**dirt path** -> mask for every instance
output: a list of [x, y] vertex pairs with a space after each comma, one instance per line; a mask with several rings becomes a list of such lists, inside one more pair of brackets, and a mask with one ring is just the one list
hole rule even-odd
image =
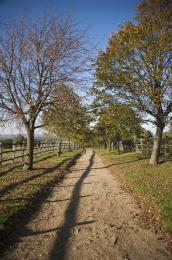
[[92, 150], [88, 150], [78, 161], [75, 167], [73, 167], [62, 183], [53, 188], [52, 194], [44, 203], [38, 215], [27, 224], [24, 234], [13, 250], [6, 255], [3, 259], [9, 259], [32, 260], [45, 259], [94, 260], [100, 259], [104, 260], [108, 259], [117, 260], [127, 259], [136, 260], [172, 259], [166, 253], [162, 242], [154, 232], [145, 228], [138, 215], [139, 211], [134, 201], [130, 195], [121, 189], [119, 184], [104, 166], [100, 158], [94, 154]]

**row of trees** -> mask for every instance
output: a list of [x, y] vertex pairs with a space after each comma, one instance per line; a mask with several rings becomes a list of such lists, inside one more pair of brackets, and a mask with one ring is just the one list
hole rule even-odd
[[159, 159], [163, 128], [171, 121], [172, 104], [172, 2], [168, 0], [142, 0], [137, 7], [137, 14], [135, 22], [127, 22], [117, 32], [112, 34], [106, 50], [99, 52], [95, 67], [95, 82], [91, 92], [96, 96], [92, 106], [92, 113], [95, 126], [92, 132], [90, 130], [88, 113], [82, 105], [79, 97], [76, 93], [76, 87], [80, 81], [79, 75], [87, 71], [90, 67], [90, 52], [86, 49], [85, 31], [78, 30], [73, 22], [68, 18], [44, 16], [35, 22], [24, 19], [18, 23], [7, 25], [0, 39], [0, 110], [1, 122], [6, 122], [14, 120], [22, 124], [27, 132], [27, 157], [25, 163], [25, 169], [32, 169], [33, 165], [34, 134], [36, 129], [43, 126], [46, 130], [58, 136], [59, 140], [66, 138], [73, 141], [79, 140], [83, 142], [90, 142], [95, 135], [97, 139], [110, 140], [116, 138], [118, 144], [121, 138], [140, 134], [142, 122], [150, 122], [156, 126], [156, 133], [150, 163], [154, 165], [158, 163]]
[[89, 124], [90, 120], [86, 109], [82, 104], [81, 99], [77, 93], [75, 92], [73, 88], [66, 85], [62, 84], [57, 90], [56, 94], [53, 100], [52, 105], [48, 106], [46, 110], [44, 110], [42, 117], [42, 121], [45, 130], [49, 133], [54, 134], [59, 142], [59, 156], [60, 154], [60, 148], [62, 140], [66, 139], [70, 142], [74, 143], [84, 143], [86, 139], [86, 136], [89, 131]]
[[[89, 55], [87, 48], [85, 46], [85, 31], [78, 30], [71, 19], [59, 17], [43, 16], [35, 22], [29, 20], [23, 19], [18, 23], [14, 23], [6, 26], [0, 37], [0, 110], [1, 122], [15, 121], [24, 126], [27, 134], [27, 156], [24, 169], [32, 169], [33, 165], [34, 134], [36, 129], [43, 125], [38, 123], [43, 112], [46, 114], [46, 108], [50, 105], [49, 113], [54, 102], [59, 105], [58, 112], [52, 116], [61, 119], [60, 109], [65, 109], [69, 112], [68, 104], [67, 100], [63, 105], [59, 103], [58, 95], [63, 96], [62, 85], [67, 91], [71, 91], [65, 86], [77, 86], [79, 79], [79, 75], [88, 69]], [[62, 129], [57, 132], [62, 134]], [[48, 123], [46, 119], [44, 123]], [[54, 109], [56, 110], [56, 104]]]
[[104, 93], [100, 93], [94, 89], [96, 92], [96, 97], [92, 105], [92, 112], [94, 121], [98, 120], [94, 128], [93, 127], [93, 132], [95, 137], [94, 142], [100, 145], [103, 144], [105, 148], [109, 145], [110, 150], [112, 145], [116, 143], [118, 151], [120, 151], [119, 146], [121, 140], [126, 139], [133, 139], [134, 136], [138, 138], [141, 134], [142, 129], [141, 126], [141, 121], [140, 115], [135, 113], [135, 112], [129, 105], [116, 103], [112, 95]]
[[[120, 113], [120, 121], [123, 117], [125, 124], [120, 126], [120, 132], [125, 130], [129, 124], [132, 130], [132, 122], [134, 122], [133, 131], [137, 120], [133, 119], [139, 113], [142, 119], [156, 126], [156, 133], [154, 141], [150, 164], [155, 165], [158, 163], [159, 159], [162, 134], [165, 127], [171, 121], [172, 105], [172, 2], [169, 0], [142, 0], [137, 7], [137, 14], [135, 22], [127, 22], [120, 28], [118, 32], [113, 33], [109, 41], [106, 51], [100, 51], [97, 59], [95, 75], [96, 79], [93, 90], [96, 96], [101, 97], [106, 95], [110, 96], [114, 103], [115, 109], [110, 106], [104, 106], [104, 112], [106, 116], [102, 114], [96, 127], [104, 126], [110, 123], [110, 129], [116, 129], [115, 122]], [[113, 113], [109, 112], [112, 108]]]

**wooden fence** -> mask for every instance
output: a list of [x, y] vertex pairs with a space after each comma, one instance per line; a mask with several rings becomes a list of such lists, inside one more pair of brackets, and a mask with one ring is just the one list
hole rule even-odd
[[[26, 143], [24, 142], [19, 144], [14, 142], [10, 144], [0, 143], [0, 165], [3, 163], [9, 162], [13, 163], [17, 160], [21, 160], [24, 161], [26, 154], [27, 156], [27, 152]], [[43, 154], [55, 151], [58, 153], [59, 149], [59, 143], [39, 143], [39, 142], [34, 144], [34, 156], [36, 156], [43, 155]], [[72, 150], [79, 147], [73, 144], [67, 142], [63, 142], [60, 144], [60, 148], [61, 152], [66, 151]]]
[[[153, 139], [149, 139], [149, 140], [141, 138], [136, 140], [128, 139], [120, 141], [118, 142], [120, 143], [114, 142], [99, 142], [96, 146], [100, 149], [107, 149], [111, 150], [115, 149], [119, 149], [119, 151], [124, 152], [132, 152], [137, 151], [141, 152], [146, 155], [150, 156], [152, 151], [153, 145]], [[172, 139], [163, 139], [162, 141], [160, 153], [161, 155], [162, 156], [166, 158], [172, 158]]]
[[[139, 151], [145, 154], [146, 154], [150, 155], [153, 147], [153, 140], [149, 140], [139, 139], [134, 142], [134, 149], [135, 151]], [[162, 156], [168, 157], [172, 156], [172, 144], [169, 143], [165, 141], [162, 141], [161, 148], [160, 152]]]

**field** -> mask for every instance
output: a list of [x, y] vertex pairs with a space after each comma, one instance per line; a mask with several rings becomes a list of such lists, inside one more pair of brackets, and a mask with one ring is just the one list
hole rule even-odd
[[22, 171], [22, 165], [16, 164], [11, 165], [7, 166], [1, 166], [0, 177], [0, 231], [3, 231], [8, 223], [18, 212], [23, 210], [31, 206], [33, 201], [37, 196], [41, 196], [42, 193], [51, 187], [52, 182], [57, 181], [63, 174], [66, 167], [70, 165], [71, 161], [82, 151], [78, 150], [76, 151], [64, 153], [58, 158], [56, 152], [52, 152], [48, 154], [40, 156], [41, 157], [37, 158], [34, 164], [34, 171]]
[[110, 152], [106, 150], [97, 150], [97, 152], [103, 159], [106, 164], [111, 170], [114, 175], [120, 180], [123, 185], [131, 191], [140, 204], [144, 211], [143, 216], [145, 220], [153, 222], [157, 227], [159, 223], [165, 231], [172, 232], [172, 165], [171, 161], [163, 162], [155, 167], [149, 165], [148, 159], [143, 158], [142, 154], [137, 152], [126, 153], [119, 155], [113, 151]]

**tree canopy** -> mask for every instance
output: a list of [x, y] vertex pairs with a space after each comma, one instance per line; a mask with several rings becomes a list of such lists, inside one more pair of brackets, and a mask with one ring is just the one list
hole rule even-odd
[[1, 121], [13, 120], [21, 122], [24, 126], [27, 132], [27, 156], [25, 168], [32, 169], [33, 161], [33, 152], [34, 132], [35, 128], [40, 127], [36, 123], [38, 117], [47, 105], [51, 104], [53, 96], [60, 84], [65, 83], [75, 84], [79, 81], [78, 73], [85, 71], [87, 69], [88, 55], [84, 40], [85, 36], [85, 32], [76, 28], [76, 24], [68, 18], [44, 16], [35, 21], [23, 19], [18, 23], [14, 23], [7, 27], [5, 31], [1, 36], [0, 43], [0, 84], [1, 88], [0, 99], [0, 110]]
[[156, 125], [157, 129], [152, 156], [150, 162], [152, 164], [156, 164], [158, 161], [163, 128], [169, 123], [171, 118], [172, 106], [172, 90], [171, 86], [172, 82], [172, 12], [172, 2], [169, 0], [143, 0], [137, 7], [136, 23], [128, 22], [122, 26], [118, 32], [112, 34], [105, 52], [101, 51], [98, 56], [96, 66], [96, 80], [95, 87], [103, 92], [112, 91], [118, 101], [119, 102], [127, 104], [146, 115], [150, 115], [148, 121]]
[[85, 107], [82, 106], [81, 101], [79, 97], [74, 90], [74, 89], [63, 84], [64, 85], [59, 86], [56, 92], [56, 96], [54, 98], [52, 104], [44, 112], [42, 117], [42, 121], [45, 126], [44, 128], [48, 131], [55, 134], [59, 139], [66, 139], [71, 140], [74, 142], [81, 142], [84, 138], [85, 135], [88, 130], [88, 119]]

